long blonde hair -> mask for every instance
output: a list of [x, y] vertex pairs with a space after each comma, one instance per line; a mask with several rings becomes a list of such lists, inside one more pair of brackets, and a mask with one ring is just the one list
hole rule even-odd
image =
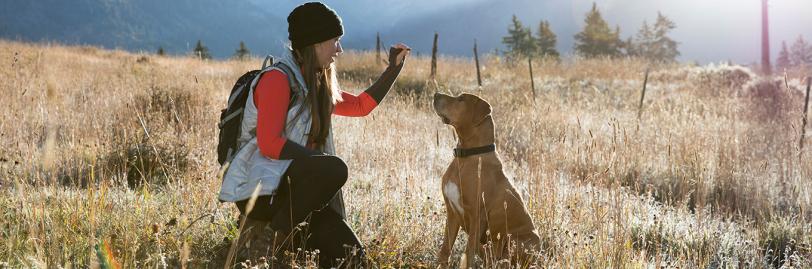
[[335, 65], [331, 63], [326, 69], [319, 64], [316, 52], [315, 45], [310, 45], [299, 50], [291, 50], [294, 57], [302, 69], [302, 75], [306, 85], [309, 90], [304, 100], [310, 104], [310, 110], [312, 121], [311, 131], [309, 132], [308, 143], [314, 143], [317, 148], [321, 147], [326, 143], [326, 139], [331, 128], [331, 117], [335, 104], [341, 101], [340, 90], [335, 73]]

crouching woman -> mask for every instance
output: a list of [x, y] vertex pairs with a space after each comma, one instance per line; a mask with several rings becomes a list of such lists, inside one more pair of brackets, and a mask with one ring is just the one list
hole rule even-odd
[[[288, 15], [290, 48], [279, 64], [264, 70], [254, 81], [245, 106], [240, 139], [240, 149], [230, 163], [225, 174], [219, 197], [221, 201], [234, 202], [245, 220], [238, 242], [238, 257], [245, 258], [271, 257], [294, 244], [310, 250], [319, 250], [319, 262], [322, 267], [357, 265], [364, 259], [364, 249], [359, 239], [347, 223], [341, 190], [348, 178], [348, 169], [343, 160], [335, 155], [331, 123], [332, 115], [355, 117], [366, 116], [380, 104], [396, 80], [411, 49], [401, 43], [390, 48], [389, 65], [374, 84], [357, 96], [339, 89], [336, 77], [335, 58], [343, 51], [340, 39], [343, 34], [341, 19], [333, 10], [323, 4], [310, 2], [297, 7]], [[248, 202], [258, 185], [259, 195], [250, 211], [246, 208]]]

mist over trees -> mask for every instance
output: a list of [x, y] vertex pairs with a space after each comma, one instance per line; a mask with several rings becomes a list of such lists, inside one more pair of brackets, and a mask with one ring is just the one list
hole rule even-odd
[[[638, 57], [657, 62], [674, 62], [680, 54], [678, 47], [679, 43], [670, 37], [669, 33], [676, 28], [676, 24], [666, 16], [659, 12], [653, 26], [644, 21], [637, 34], [623, 42], [620, 38], [620, 27], [616, 26], [613, 30], [602, 15], [594, 2], [592, 8], [586, 15], [582, 31], [576, 34], [574, 47], [576, 55], [587, 58], [598, 57]], [[539, 24], [535, 36], [531, 35], [531, 28], [526, 26], [514, 15], [511, 23], [508, 27], [507, 34], [501, 41], [507, 47], [503, 54], [509, 58], [522, 57], [551, 57], [557, 59], [561, 56], [556, 49], [557, 35], [552, 31], [550, 21], [542, 20]]]
[[812, 66], [812, 46], [803, 36], [799, 36], [788, 49], [786, 41], [783, 41], [781, 50], [776, 61], [776, 67], [780, 72], [787, 69], [800, 67], [803, 68]]

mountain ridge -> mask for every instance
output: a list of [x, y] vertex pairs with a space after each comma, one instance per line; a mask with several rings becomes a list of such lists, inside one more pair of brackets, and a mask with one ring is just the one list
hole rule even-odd
[[[0, 3], [0, 37], [34, 42], [53, 41], [68, 44], [100, 46], [106, 48], [120, 48], [132, 51], [148, 51], [155, 52], [161, 46], [169, 54], [182, 54], [189, 53], [197, 41], [201, 40], [216, 57], [231, 57], [241, 40], [251, 48], [276, 48], [281, 51], [281, 45], [276, 37], [286, 34], [286, 22], [270, 14], [246, 0], [237, 0], [226, 2], [214, 0], [178, 0], [167, 2], [156, 0], [75, 0], [67, 2], [58, 0], [45, 0], [31, 1], [10, 0]], [[259, 27], [255, 25], [267, 25], [267, 27]]]

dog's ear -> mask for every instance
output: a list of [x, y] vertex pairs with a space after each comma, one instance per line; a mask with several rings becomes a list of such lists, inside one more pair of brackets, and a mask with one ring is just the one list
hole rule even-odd
[[478, 98], [477, 107], [477, 111], [481, 111], [480, 118], [484, 118], [486, 116], [491, 114], [492, 110], [491, 105], [486, 101], [480, 98]]

